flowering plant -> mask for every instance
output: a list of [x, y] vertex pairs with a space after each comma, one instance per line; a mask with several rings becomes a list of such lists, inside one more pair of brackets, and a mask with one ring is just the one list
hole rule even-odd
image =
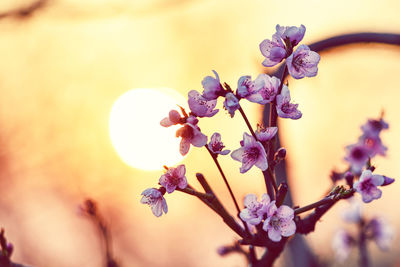
[[[379, 135], [381, 131], [388, 128], [388, 124], [381, 118], [369, 121], [361, 127], [363, 133], [356, 144], [348, 146], [345, 159], [350, 165], [344, 172], [333, 172], [331, 177], [333, 185], [328, 194], [320, 201], [301, 207], [295, 207], [291, 204], [284, 205], [284, 200], [289, 188], [287, 182], [277, 183], [275, 167], [279, 165], [286, 155], [286, 149], [279, 147], [278, 136], [279, 128], [277, 124], [278, 117], [296, 120], [303, 117], [298, 105], [292, 102], [288, 85], [285, 81], [288, 75], [296, 79], [316, 76], [318, 72], [319, 54], [303, 44], [298, 45], [303, 38], [306, 30], [305, 25], [285, 27], [277, 25], [276, 32], [272, 37], [261, 42], [259, 48], [265, 58], [262, 64], [268, 68], [282, 63], [283, 72], [280, 78], [261, 73], [254, 81], [248, 74], [238, 78], [236, 91], [226, 83], [221, 83], [218, 73], [213, 70], [214, 76], [206, 76], [202, 81], [203, 93], [193, 90], [188, 93], [189, 112], [182, 108], [170, 111], [168, 116], [162, 119], [160, 124], [165, 127], [180, 126], [175, 135], [181, 138], [179, 150], [182, 155], [186, 155], [190, 150], [190, 146], [203, 147], [207, 150], [218, 169], [236, 208], [237, 219], [227, 211], [202, 174], [198, 173], [196, 177], [205, 192], [196, 191], [187, 181], [185, 174], [186, 170], [185, 166], [165, 167], [166, 171], [159, 179], [159, 188], [150, 188], [143, 191], [141, 202], [150, 206], [154, 215], [158, 217], [168, 211], [165, 194], [180, 191], [197, 197], [223, 219], [224, 223], [236, 233], [241, 239], [233, 245], [221, 247], [218, 252], [223, 255], [233, 252], [239, 252], [245, 255], [251, 266], [271, 266], [279, 256], [291, 238], [296, 234], [307, 234], [313, 231], [318, 220], [339, 200], [352, 198], [357, 194], [361, 195], [363, 202], [368, 203], [382, 196], [382, 191], [378, 188], [393, 183], [394, 179], [381, 175], [372, 174], [375, 170], [371, 160], [377, 155], [385, 155], [386, 148], [382, 143]], [[213, 133], [210, 139], [201, 130], [198, 125], [199, 120], [205, 117], [213, 117], [219, 110], [215, 108], [219, 98], [223, 98], [223, 106], [232, 118], [239, 112], [248, 128], [249, 132], [245, 132], [238, 148], [232, 150], [231, 159], [241, 162], [240, 173], [245, 173], [253, 167], [260, 169], [264, 176], [266, 191], [259, 201], [255, 194], [248, 194], [244, 199], [244, 207], [241, 208], [218, 161], [218, 157], [228, 155], [231, 151], [226, 149], [218, 132]], [[255, 132], [240, 103], [245, 100], [269, 107], [269, 118], [268, 125], [262, 126], [258, 125]], [[385, 235], [380, 220], [371, 220], [365, 228], [370, 232], [370, 236], [376, 240]], [[342, 243], [349, 247], [352, 239], [346, 232], [341, 232], [340, 238], [334, 244], [337, 249]], [[255, 247], [265, 248], [262, 256], [256, 255]], [[304, 212], [313, 210], [307, 216], [301, 216]], [[348, 251], [342, 249], [339, 254], [343, 256]], [[337, 183], [344, 180], [344, 184]]]

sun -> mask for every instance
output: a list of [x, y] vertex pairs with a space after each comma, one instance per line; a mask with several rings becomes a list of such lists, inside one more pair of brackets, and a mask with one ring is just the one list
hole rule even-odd
[[110, 113], [109, 126], [109, 130], [111, 141], [119, 156], [127, 165], [144, 170], [154, 170], [161, 169], [163, 165], [171, 166], [174, 165], [183, 159], [179, 152], [179, 140], [175, 135], [177, 128], [173, 126], [168, 128], [160, 126], [160, 120], [167, 116], [171, 109], [179, 110], [178, 105], [185, 107], [186, 105], [184, 97], [176, 91], [168, 88], [160, 88], [158, 89], [133, 89], [128, 91], [119, 97], [113, 105]]

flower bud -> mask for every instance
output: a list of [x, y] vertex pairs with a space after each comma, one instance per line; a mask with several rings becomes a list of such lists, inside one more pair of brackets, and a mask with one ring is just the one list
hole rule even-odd
[[383, 176], [384, 180], [383, 184], [380, 186], [384, 186], [392, 184], [395, 180], [395, 179], [389, 177]]

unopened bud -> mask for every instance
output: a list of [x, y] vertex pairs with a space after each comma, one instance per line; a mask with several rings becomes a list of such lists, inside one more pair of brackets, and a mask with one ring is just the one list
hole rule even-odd
[[345, 173], [345, 179], [348, 185], [351, 187], [353, 186], [354, 176], [352, 173], [352, 172], [349, 171]]
[[274, 155], [274, 161], [278, 162], [277, 163], [284, 159], [285, 159], [286, 155], [286, 149], [282, 147], [278, 149]]
[[393, 183], [395, 180], [395, 179], [384, 176], [383, 175], [384, 179], [384, 183], [381, 185], [384, 186], [389, 185]]

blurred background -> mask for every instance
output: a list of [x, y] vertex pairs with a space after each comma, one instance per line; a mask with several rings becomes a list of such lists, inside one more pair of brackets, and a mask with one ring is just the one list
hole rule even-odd
[[[162, 170], [147, 171], [127, 166], [115, 151], [109, 136], [109, 120], [111, 108], [118, 97], [133, 88], [171, 88], [186, 96], [191, 89], [201, 90], [201, 80], [215, 69], [222, 79], [234, 88], [240, 75], [256, 76], [264, 71], [258, 44], [275, 33], [275, 25], [305, 25], [307, 29], [303, 42], [307, 44], [339, 34], [370, 31], [400, 33], [399, 3], [395, 0], [282, 1], [140, 0], [57, 0], [41, 1], [28, 12], [14, 12], [17, 8], [30, 6], [35, 0], [1, 0], [0, 8], [0, 226], [5, 228], [7, 237], [15, 246], [13, 260], [39, 267], [101, 266], [104, 262], [101, 242], [96, 230], [88, 219], [80, 215], [78, 207], [86, 197], [95, 199], [112, 232], [115, 257], [125, 266], [244, 266], [244, 259], [238, 255], [221, 258], [215, 251], [220, 245], [229, 244], [238, 237], [210, 210], [194, 198], [178, 192], [166, 196], [169, 208], [168, 214], [159, 218], [154, 217], [149, 208], [139, 203], [142, 190], [157, 185]], [[383, 109], [391, 128], [381, 136], [389, 149], [386, 158], [376, 158], [376, 173], [400, 178], [400, 141], [398, 72], [400, 68], [400, 48], [384, 45], [369, 44], [343, 47], [321, 54], [318, 77], [296, 81], [289, 79], [292, 97], [303, 113], [303, 118], [297, 121], [281, 120], [282, 143], [287, 149], [290, 182], [295, 204], [300, 206], [319, 200], [329, 186], [329, 174], [333, 167], [344, 169], [345, 146], [356, 142], [360, 132], [359, 126], [369, 118], [377, 118]], [[235, 213], [231, 198], [205, 150], [193, 148], [183, 162], [186, 166], [189, 183], [199, 189], [194, 174], [199, 171], [204, 174], [228, 209]], [[335, 230], [344, 225], [339, 213], [346, 203], [339, 203], [317, 225], [316, 231], [305, 237], [318, 257], [337, 266], [330, 244]], [[236, 149], [246, 128], [240, 115], [230, 119], [226, 111], [222, 110], [213, 118], [201, 120], [200, 127], [209, 137], [215, 130], [220, 132], [228, 149]], [[243, 175], [238, 172], [240, 165], [228, 156], [220, 160], [235, 193], [240, 200], [248, 193], [262, 194], [265, 188], [261, 174], [255, 168]], [[383, 215], [400, 233], [400, 215], [394, 208], [399, 201], [400, 186], [396, 183], [383, 189], [383, 197], [364, 208], [366, 216]], [[399, 238], [396, 234], [390, 252], [380, 252], [372, 242], [369, 246], [375, 266], [399, 266]], [[262, 119], [262, 106], [243, 104], [254, 126]], [[151, 98], [142, 116], [158, 109]], [[341, 265], [357, 264], [357, 253], [354, 249], [351, 258]], [[148, 144], [153, 154], [158, 152]]]

